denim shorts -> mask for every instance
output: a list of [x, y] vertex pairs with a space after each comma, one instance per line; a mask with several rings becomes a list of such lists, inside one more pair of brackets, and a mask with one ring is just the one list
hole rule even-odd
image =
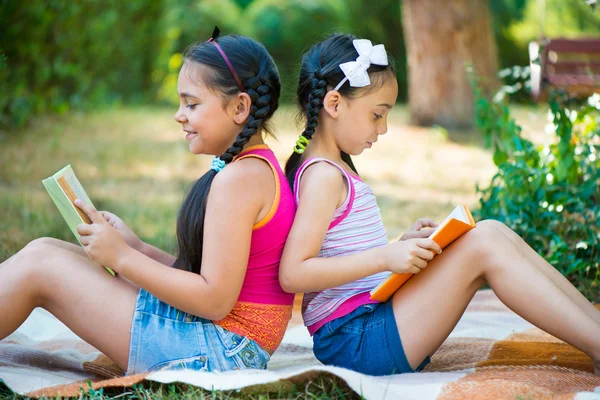
[[358, 372], [370, 375], [386, 375], [421, 371], [430, 361], [428, 356], [415, 371], [409, 364], [402, 346], [393, 311], [392, 301], [362, 305], [350, 313], [327, 323], [320, 328], [313, 336], [315, 357], [324, 364], [342, 367]]
[[127, 375], [150, 371], [170, 369], [188, 369], [212, 372], [241, 369], [265, 369], [271, 356], [255, 342], [244, 336], [225, 330], [211, 321], [181, 311], [161, 301], [143, 289], [139, 290], [132, 323]]

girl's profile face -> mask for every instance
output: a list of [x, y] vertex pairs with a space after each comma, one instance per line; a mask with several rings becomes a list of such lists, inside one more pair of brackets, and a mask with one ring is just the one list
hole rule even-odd
[[378, 136], [387, 132], [387, 117], [396, 100], [398, 93], [398, 85], [395, 76], [390, 74], [378, 89], [352, 99], [348, 99], [342, 103], [334, 134], [336, 143], [341, 150], [351, 155], [359, 155], [366, 149], [370, 148], [378, 140]]
[[180, 71], [178, 81], [179, 108], [173, 118], [182, 125], [184, 136], [188, 142], [190, 151], [195, 154], [222, 155], [233, 142], [240, 131], [240, 126], [236, 124], [227, 109], [227, 105], [221, 94], [207, 87], [202, 78], [203, 66], [194, 62], [186, 61]]

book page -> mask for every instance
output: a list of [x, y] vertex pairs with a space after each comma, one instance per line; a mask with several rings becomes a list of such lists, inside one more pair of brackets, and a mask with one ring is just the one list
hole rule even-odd
[[65, 177], [64, 178], [77, 198], [88, 204], [92, 204], [90, 200], [70, 165], [68, 165], [53, 176], [56, 181], [61, 177]]
[[67, 166], [52, 176], [67, 198], [69, 199], [71, 207], [77, 212], [83, 222], [90, 224], [91, 222], [90, 218], [80, 209], [74, 205], [74, 199], [81, 199], [84, 203], [93, 205], [75, 174], [71, 166], [67, 164]]
[[439, 225], [435, 230], [428, 238], [433, 238], [437, 232], [451, 220], [454, 219], [461, 221], [467, 224], [470, 224], [470, 221], [467, 215], [463, 206], [458, 204], [455, 208], [445, 220], [441, 223]]
[[64, 176], [57, 178], [56, 181], [67, 197], [70, 203], [78, 214], [82, 220], [82, 221], [86, 223], [91, 224], [92, 222], [88, 215], [84, 213], [81, 209], [74, 205], [74, 201], [79, 198], [75, 193], [72, 188], [67, 181]]
[[[80, 209], [73, 204], [73, 201], [78, 198], [87, 203], [93, 205], [74, 173], [70, 165], [67, 166], [52, 176], [42, 181], [43, 186], [45, 187], [52, 200], [77, 240], [81, 245], [80, 236], [77, 231], [77, 226], [83, 222], [91, 223], [89, 217]], [[116, 273], [108, 267], [104, 267], [113, 277]]]

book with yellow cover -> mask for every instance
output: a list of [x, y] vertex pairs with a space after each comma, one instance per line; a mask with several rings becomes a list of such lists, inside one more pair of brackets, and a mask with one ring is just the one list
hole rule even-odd
[[[51, 198], [80, 244], [80, 236], [77, 231], [77, 226], [82, 223], [92, 224], [92, 220], [80, 209], [74, 205], [74, 200], [78, 198], [84, 202], [93, 205], [76, 176], [71, 166], [69, 164], [52, 176], [42, 181], [43, 184]], [[115, 274], [112, 269], [105, 267], [107, 271], [114, 276]]]
[[[475, 227], [475, 222], [468, 207], [464, 205], [458, 205], [452, 212], [438, 227], [429, 237], [434, 241], [443, 249], [465, 233]], [[392, 274], [371, 291], [370, 295], [371, 300], [386, 301], [407, 281], [414, 275], [410, 273], [404, 274]]]

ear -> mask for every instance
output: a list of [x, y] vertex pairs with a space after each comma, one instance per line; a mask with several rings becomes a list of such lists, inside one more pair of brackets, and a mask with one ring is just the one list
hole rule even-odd
[[231, 100], [228, 108], [234, 122], [239, 125], [244, 125], [249, 115], [251, 108], [252, 101], [248, 93], [240, 92]]
[[332, 91], [327, 92], [323, 101], [323, 108], [325, 111], [331, 118], [336, 119], [339, 115], [339, 109], [344, 101], [344, 99], [338, 91]]

